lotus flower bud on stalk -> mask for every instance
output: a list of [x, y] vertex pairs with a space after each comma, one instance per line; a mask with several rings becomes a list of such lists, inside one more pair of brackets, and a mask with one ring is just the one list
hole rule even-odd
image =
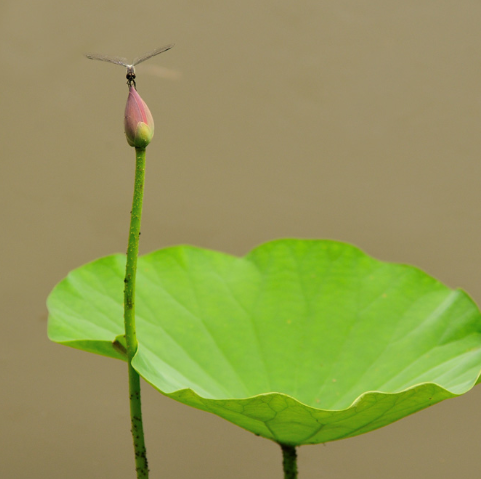
[[147, 105], [142, 99], [135, 88], [136, 87], [130, 86], [129, 93], [125, 110], [124, 123], [125, 134], [129, 145], [136, 148], [145, 149], [152, 139], [154, 132], [154, 123], [152, 115]]

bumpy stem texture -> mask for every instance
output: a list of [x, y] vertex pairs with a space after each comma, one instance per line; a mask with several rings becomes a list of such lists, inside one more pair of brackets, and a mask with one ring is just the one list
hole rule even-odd
[[284, 479], [297, 479], [298, 475], [297, 464], [297, 456], [296, 447], [287, 445], [280, 444], [282, 450], [283, 456], [283, 461]]
[[136, 149], [136, 159], [135, 182], [127, 254], [124, 296], [124, 318], [128, 363], [131, 427], [134, 447], [137, 479], [148, 479], [149, 474], [144, 437], [141, 406], [140, 377], [131, 364], [132, 359], [137, 351], [138, 345], [135, 326], [135, 286], [140, 229], [142, 210], [145, 172], [145, 149]]

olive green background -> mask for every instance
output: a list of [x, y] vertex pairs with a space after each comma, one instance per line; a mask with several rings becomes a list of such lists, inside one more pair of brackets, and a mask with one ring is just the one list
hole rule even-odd
[[[173, 41], [176, 47], [137, 68], [139, 93], [149, 105], [156, 123], [155, 137], [147, 152], [147, 176], [141, 252], [186, 243], [241, 255], [259, 243], [281, 237], [330, 238], [353, 243], [381, 260], [415, 264], [452, 287], [460, 286], [481, 304], [481, 4], [472, 0], [260, 1], [89, 1], [81, 2], [3, 0], [0, 4], [1, 238], [0, 477], [8, 479], [134, 478], [125, 364], [49, 343], [46, 334], [46, 295], [69, 270], [98, 257], [125, 250], [134, 170], [134, 153], [125, 141], [122, 123], [127, 91], [122, 67], [86, 60], [81, 54], [90, 51], [132, 57]], [[463, 397], [446, 402], [367, 435], [322, 446], [305, 446], [299, 449], [300, 478], [450, 478], [477, 474], [481, 441], [481, 391], [479, 387]], [[143, 393], [149, 459], [153, 478], [281, 478], [280, 448], [214, 416], [177, 404], [144, 384]]]

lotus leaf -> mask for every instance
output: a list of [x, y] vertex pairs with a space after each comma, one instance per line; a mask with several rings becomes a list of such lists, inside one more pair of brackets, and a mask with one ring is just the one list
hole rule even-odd
[[[258, 435], [289, 445], [315, 444], [355, 436], [386, 425], [445, 399], [462, 395], [476, 384], [481, 368], [481, 314], [466, 292], [451, 289], [415, 267], [377, 261], [353, 246], [335, 241], [284, 239], [263, 244], [242, 258], [190, 246], [166, 248], [140, 257], [138, 263], [136, 313], [139, 348], [132, 364], [142, 377], [163, 394], [183, 403], [216, 414]], [[123, 286], [125, 255], [112, 255], [80, 267], [57, 285], [49, 297], [49, 337], [58, 343], [123, 360]]]

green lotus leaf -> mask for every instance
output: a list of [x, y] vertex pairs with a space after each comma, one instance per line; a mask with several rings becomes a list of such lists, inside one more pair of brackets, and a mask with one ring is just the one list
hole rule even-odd
[[[460, 290], [452, 290], [415, 267], [381, 262], [372, 258], [353, 246], [333, 241], [288, 239], [275, 241], [260, 246], [242, 258], [189, 246], [166, 248], [141, 257], [138, 262], [136, 318], [139, 348], [132, 364], [142, 377], [165, 395], [183, 403], [218, 415], [258, 435], [289, 445], [315, 444], [354, 436], [386, 425], [445, 399], [464, 394], [476, 384], [481, 368], [481, 318], [479, 310], [467, 294]], [[113, 255], [90, 263], [72, 272], [56, 286], [49, 298], [49, 337], [55, 342], [123, 360], [123, 285], [125, 256]]]

